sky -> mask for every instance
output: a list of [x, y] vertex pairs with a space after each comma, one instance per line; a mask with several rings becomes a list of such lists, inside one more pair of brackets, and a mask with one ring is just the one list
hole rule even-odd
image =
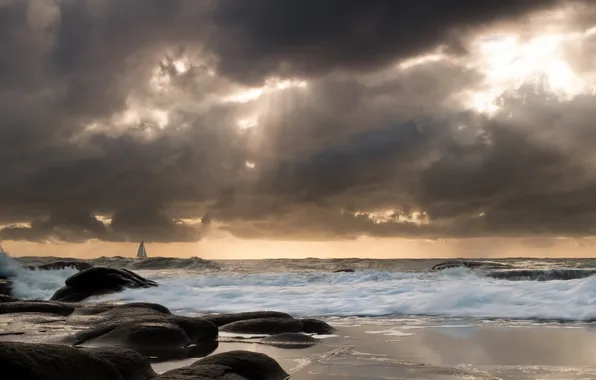
[[589, 255], [596, 247], [591, 242], [596, 232], [596, 35], [596, 2], [585, 0], [421, 0], [406, 2], [391, 0], [0, 0], [0, 240], [12, 253], [64, 256], [108, 255], [131, 251], [142, 239], [160, 255], [225, 257], [396, 256]]

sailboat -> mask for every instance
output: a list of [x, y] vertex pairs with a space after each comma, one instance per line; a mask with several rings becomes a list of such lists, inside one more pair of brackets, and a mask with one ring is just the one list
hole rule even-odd
[[137, 259], [146, 258], [148, 257], [147, 254], [144, 243], [144, 241], [141, 241], [137, 253]]

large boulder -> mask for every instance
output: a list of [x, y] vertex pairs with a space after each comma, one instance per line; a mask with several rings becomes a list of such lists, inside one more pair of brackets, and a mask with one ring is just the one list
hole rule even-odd
[[71, 347], [60, 345], [32, 344], [8, 342], [0, 342], [0, 368], [4, 376], [11, 379], [36, 380], [78, 380], [82, 379], [91, 380], [134, 380], [123, 377], [116, 367], [106, 360], [98, 356]]
[[78, 302], [93, 296], [115, 293], [123, 290], [127, 288], [145, 288], [157, 286], [159, 285], [155, 282], [144, 278], [131, 271], [124, 269], [118, 269], [103, 267], [93, 267], [82, 271], [68, 278], [65, 282], [66, 286], [56, 291], [51, 299], [68, 302]]
[[132, 349], [146, 356], [165, 358], [172, 358], [199, 357], [207, 355], [217, 348], [218, 328], [212, 323], [201, 318], [174, 315], [161, 305], [137, 303], [114, 307], [100, 313], [92, 315], [93, 326], [78, 332], [73, 336], [66, 338], [65, 343], [88, 347], [95, 347], [100, 346], [111, 347], [115, 346]]
[[164, 373], [156, 378], [156, 380], [207, 380], [211, 379], [226, 380], [279, 380], [288, 379], [288, 375], [275, 360], [266, 355], [259, 353], [244, 351], [231, 351], [214, 355], [198, 361], [189, 366], [172, 370]]
[[258, 318], [256, 319], [252, 319], [233, 322], [225, 325], [221, 327], [221, 330], [226, 332], [244, 334], [268, 334], [293, 333], [302, 332], [303, 328], [302, 322], [296, 319], [290, 318]]
[[100, 347], [98, 348], [82, 348], [81, 351], [89, 353], [95, 357], [106, 360], [113, 365], [125, 380], [149, 380], [157, 375], [146, 358], [136, 351], [114, 347], [105, 348]]

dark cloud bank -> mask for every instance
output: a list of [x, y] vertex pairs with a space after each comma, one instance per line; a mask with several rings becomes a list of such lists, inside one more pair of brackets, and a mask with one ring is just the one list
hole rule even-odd
[[[454, 63], [466, 58], [468, 37], [493, 23], [524, 22], [531, 12], [561, 5], [564, 1], [386, 0], [230, 0], [208, 1], [162, 0], [58, 0], [52, 1], [0, 0], [0, 221], [4, 225], [34, 221], [30, 227], [9, 226], [0, 231], [0, 239], [85, 241], [93, 238], [109, 241], [196, 241], [211, 228], [225, 229], [240, 237], [320, 239], [368, 236], [443, 237], [560, 235], [571, 236], [593, 235], [596, 229], [596, 183], [593, 147], [596, 140], [594, 96], [586, 95], [563, 101], [531, 88], [521, 88], [517, 96], [505, 97], [504, 111], [490, 118], [453, 107], [452, 95], [478, 82], [479, 75]], [[257, 101], [240, 104], [215, 100], [242, 86], [260, 86], [270, 77], [307, 79], [308, 89], [265, 94]], [[401, 60], [438, 49], [455, 59], [426, 63], [382, 77], [387, 68]], [[257, 127], [243, 131], [235, 122], [258, 107], [262, 110]], [[588, 39], [575, 52], [580, 70], [593, 69], [581, 58], [594, 52], [594, 41]], [[375, 223], [367, 212], [396, 209], [390, 223]], [[143, 110], [132, 124], [121, 121], [130, 107]], [[169, 81], [167, 92], [154, 90], [151, 77]], [[168, 110], [166, 127], [148, 110]], [[181, 71], [175, 64], [181, 58], [190, 65]], [[109, 225], [96, 219], [99, 214], [112, 218]], [[412, 223], [413, 211], [423, 223]], [[180, 219], [200, 221], [192, 225]]]

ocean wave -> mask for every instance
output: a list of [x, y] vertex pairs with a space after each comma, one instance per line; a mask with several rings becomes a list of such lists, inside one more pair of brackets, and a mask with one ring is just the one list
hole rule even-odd
[[561, 269], [528, 269], [506, 270], [484, 273], [484, 275], [493, 278], [514, 281], [547, 281], [580, 279], [592, 276], [596, 274], [596, 270], [592, 269], [570, 269], [565, 268]]
[[12, 295], [15, 297], [29, 299], [49, 299], [56, 290], [63, 286], [66, 279], [79, 271], [71, 267], [55, 270], [38, 270], [26, 268], [16, 260], [11, 257], [5, 252], [0, 249], [0, 277], [7, 278], [11, 281]]
[[129, 290], [103, 298], [107, 300], [156, 302], [182, 313], [237, 312], [260, 310], [279, 310], [298, 316], [365, 316], [412, 315], [474, 318], [588, 321], [596, 319], [596, 276], [566, 281], [507, 281], [485, 277], [464, 268], [457, 268], [438, 272], [420, 273], [368, 272], [328, 274], [280, 273], [256, 274], [222, 274], [162, 279], [160, 287], [140, 290]]

